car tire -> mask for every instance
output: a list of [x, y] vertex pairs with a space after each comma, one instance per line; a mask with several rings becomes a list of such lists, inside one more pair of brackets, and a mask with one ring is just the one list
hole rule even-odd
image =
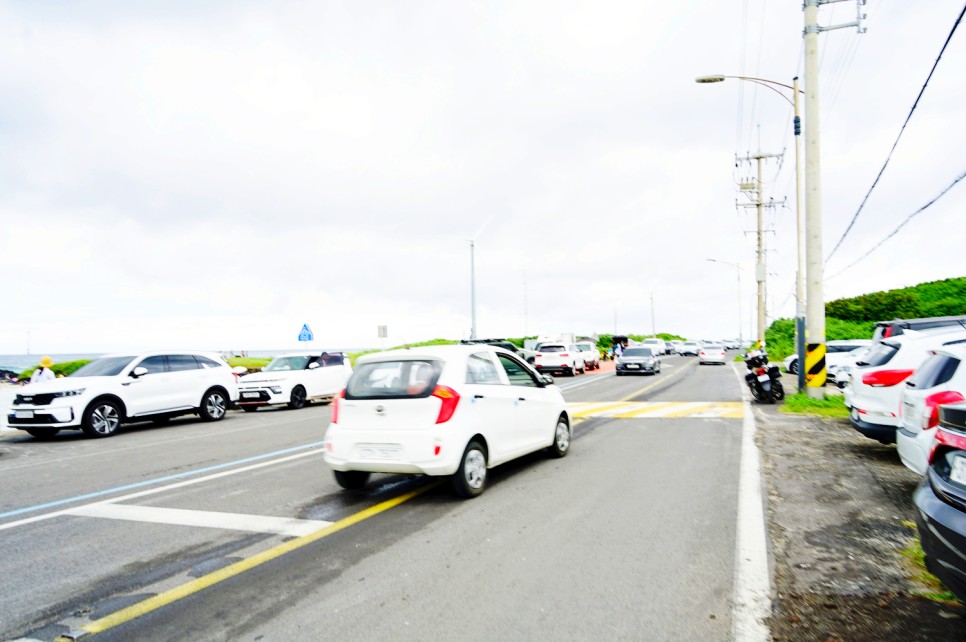
[[296, 385], [293, 389], [290, 396], [290, 400], [287, 405], [291, 409], [298, 409], [303, 408], [306, 404], [306, 393], [305, 388], [300, 385]]
[[241, 409], [246, 412], [255, 412], [258, 408], [258, 406], [252, 405], [240, 405]]
[[364, 471], [334, 471], [334, 476], [338, 485], [344, 489], [349, 490], [358, 490], [364, 487], [367, 483], [371, 473]]
[[88, 406], [84, 413], [82, 421], [82, 429], [84, 433], [91, 437], [99, 438], [108, 437], [115, 434], [120, 425], [123, 414], [118, 403], [110, 399], [97, 399]]
[[27, 428], [26, 432], [37, 439], [43, 440], [52, 438], [58, 434], [60, 430], [56, 428]]
[[555, 458], [563, 458], [569, 453], [572, 437], [572, 433], [569, 425], [566, 420], [565, 416], [561, 415], [558, 419], [557, 423], [555, 427], [554, 441], [548, 449], [551, 456]]
[[476, 441], [471, 441], [467, 446], [461, 459], [459, 467], [452, 478], [453, 488], [456, 495], [462, 498], [472, 498], [478, 496], [485, 490], [487, 478], [486, 452], [483, 446]]
[[794, 374], [798, 374], [798, 359], [796, 359], [790, 363], [788, 369], [789, 373]]
[[227, 412], [228, 402], [225, 394], [221, 389], [214, 388], [207, 391], [203, 397], [199, 408], [198, 413], [202, 420], [208, 422], [218, 421], [224, 418]]

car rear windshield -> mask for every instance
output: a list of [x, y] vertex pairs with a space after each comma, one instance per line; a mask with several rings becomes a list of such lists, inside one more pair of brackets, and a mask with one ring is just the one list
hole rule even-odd
[[717, 350], [719, 351], [723, 350], [722, 346], [718, 345], [711, 344], [703, 346], [702, 350], [709, 351], [713, 351]]
[[423, 398], [431, 395], [442, 370], [442, 361], [430, 359], [412, 359], [371, 362], [359, 365], [349, 380], [346, 389], [345, 399], [378, 399]]
[[910, 388], [925, 389], [946, 383], [952, 378], [960, 364], [960, 360], [948, 355], [934, 354], [926, 359], [907, 383]]
[[859, 367], [875, 366], [880, 366], [888, 363], [898, 351], [898, 345], [886, 342], [882, 342], [877, 345], [864, 357], [855, 363]]
[[565, 352], [567, 349], [564, 345], [544, 345], [540, 347], [540, 352]]
[[120, 357], [107, 357], [95, 359], [72, 373], [68, 376], [75, 377], [114, 376], [119, 374], [129, 365], [134, 358], [133, 356], [122, 356]]
[[624, 351], [623, 355], [626, 357], [647, 357], [654, 356], [650, 348], [629, 348]]

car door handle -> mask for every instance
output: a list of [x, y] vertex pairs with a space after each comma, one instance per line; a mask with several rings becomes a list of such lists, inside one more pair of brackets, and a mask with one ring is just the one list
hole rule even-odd
[[519, 397], [518, 400], [521, 401], [526, 401], [526, 398], [522, 397]]
[[474, 395], [474, 398], [477, 399], [482, 399], [486, 398], [482, 395], [476, 394], [478, 395]]

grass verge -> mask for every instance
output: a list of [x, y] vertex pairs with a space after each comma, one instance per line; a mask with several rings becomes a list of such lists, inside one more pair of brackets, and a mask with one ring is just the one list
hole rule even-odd
[[784, 404], [779, 408], [780, 412], [791, 414], [798, 414], [831, 418], [848, 418], [849, 410], [844, 404], [841, 396], [826, 396], [822, 399], [810, 399], [806, 393], [794, 393], [786, 396]]

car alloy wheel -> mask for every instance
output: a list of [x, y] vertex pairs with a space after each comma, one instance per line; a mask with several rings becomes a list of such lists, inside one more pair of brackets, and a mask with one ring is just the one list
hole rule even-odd
[[97, 437], [105, 437], [113, 435], [117, 430], [121, 421], [121, 413], [117, 406], [114, 402], [107, 400], [100, 400], [91, 405], [86, 412], [82, 427], [83, 431], [90, 436]]
[[227, 411], [227, 401], [224, 395], [217, 390], [209, 390], [206, 394], [202, 401], [201, 418], [206, 421], [217, 421], [223, 418]]
[[484, 491], [487, 479], [487, 471], [486, 456], [483, 448], [477, 441], [472, 441], [468, 445], [461, 460], [460, 466], [453, 477], [453, 484], [454, 490], [459, 497], [468, 498], [477, 496]]
[[557, 422], [555, 430], [554, 443], [550, 446], [550, 451], [553, 456], [559, 458], [566, 456], [569, 451], [571, 440], [571, 433], [569, 425], [562, 415]]

